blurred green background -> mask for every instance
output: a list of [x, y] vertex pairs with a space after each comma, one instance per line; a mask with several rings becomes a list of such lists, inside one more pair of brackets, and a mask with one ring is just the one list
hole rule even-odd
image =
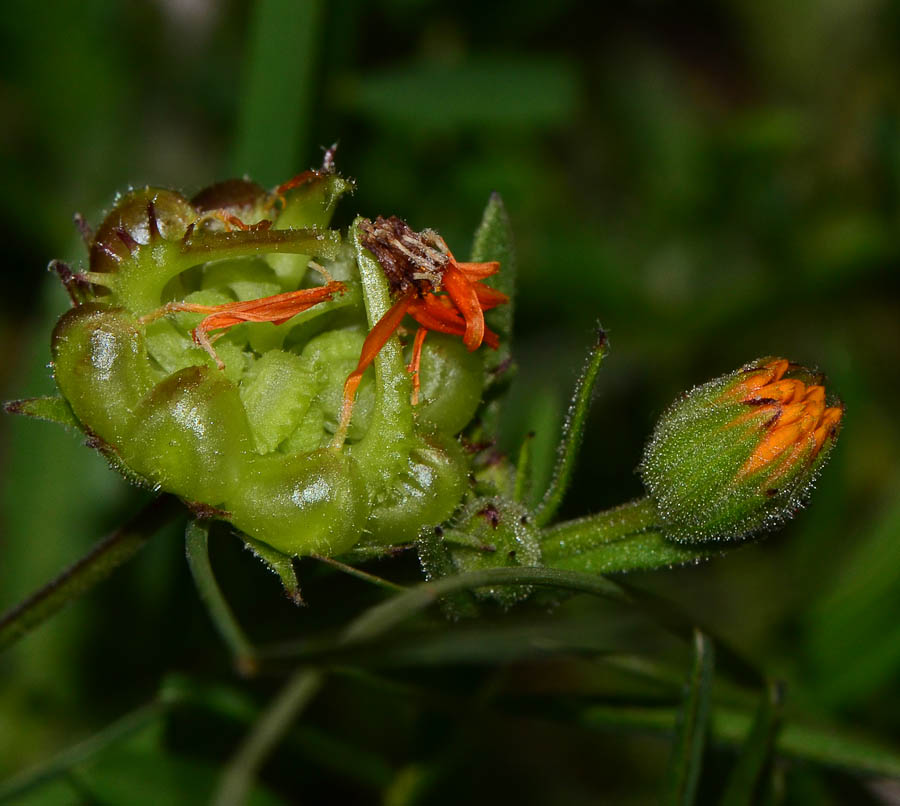
[[[680, 603], [788, 684], [789, 703], [803, 713], [890, 740], [900, 735], [900, 375], [900, 5], [883, 0], [828, 3], [745, 0], [595, 4], [410, 0], [230, 3], [202, 0], [13, 2], [0, 18], [0, 196], [5, 290], [0, 300], [0, 398], [51, 393], [48, 333], [67, 301], [44, 267], [51, 258], [85, 259], [70, 217], [77, 209], [96, 224], [118, 189], [148, 183], [193, 191], [215, 180], [246, 173], [269, 185], [321, 161], [321, 148], [339, 140], [338, 168], [359, 182], [339, 216], [398, 214], [417, 228], [436, 227], [463, 257], [490, 191], [501, 192], [513, 221], [520, 256], [515, 351], [519, 370], [503, 441], [511, 452], [530, 428], [547, 473], [563, 410], [596, 321], [608, 328], [612, 343], [565, 517], [596, 511], [641, 494], [635, 468], [656, 417], [680, 391], [762, 355], [777, 354], [823, 369], [847, 408], [845, 430], [808, 508], [777, 534], [706, 566], [635, 576], [632, 581]], [[277, 796], [313, 802], [326, 790], [339, 802], [411, 803], [418, 786], [429, 803], [488, 802], [501, 792], [523, 803], [642, 803], [651, 801], [667, 752], [665, 740], [597, 734], [565, 717], [574, 702], [621, 698], [625, 689], [596, 664], [566, 654], [552, 663], [487, 663], [398, 670], [331, 683], [308, 716], [308, 730], [271, 763], [267, 781]], [[218, 681], [259, 706], [278, 683], [276, 675], [238, 686], [193, 589], [175, 528], [107, 583], [0, 658], [0, 781], [151, 700], [163, 687]], [[48, 424], [4, 417], [1, 422], [0, 609], [16, 602], [139, 507], [147, 495], [130, 488], [72, 435]], [[122, 780], [164, 780], [193, 803], [244, 728], [184, 708], [161, 727], [170, 765], [137, 749], [69, 776], [43, 803], [140, 803]], [[267, 640], [327, 631], [377, 595], [359, 584], [301, 563], [309, 606], [298, 611], [282, 599], [276, 582], [223, 531], [215, 548], [224, 583], [252, 635]], [[570, 599], [555, 612], [526, 606], [508, 622], [581, 625], [598, 645], [684, 661], [653, 626], [607, 605]], [[793, 763], [783, 770], [784, 803], [897, 803], [899, 788]], [[732, 756], [713, 748], [701, 795], [711, 797]], [[410, 558], [379, 566], [379, 572], [415, 578], [415, 562]], [[541, 713], [516, 708], [517, 697], [541, 701]]]

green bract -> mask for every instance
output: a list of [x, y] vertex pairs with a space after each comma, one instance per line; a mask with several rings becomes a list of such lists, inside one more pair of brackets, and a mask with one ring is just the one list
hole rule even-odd
[[[51, 341], [56, 382], [83, 430], [129, 475], [230, 521], [251, 538], [288, 555], [334, 555], [357, 545], [391, 545], [415, 540], [424, 525], [441, 523], [457, 509], [469, 489], [470, 459], [457, 440], [480, 406], [486, 376], [482, 351], [469, 353], [458, 339], [434, 334], [426, 341], [421, 364], [420, 404], [412, 407], [407, 348], [393, 335], [362, 380], [346, 442], [340, 447], [331, 446], [340, 415], [344, 380], [357, 364], [365, 336], [392, 303], [382, 268], [358, 241], [356, 221], [345, 238], [328, 226], [336, 203], [352, 186], [334, 173], [311, 171], [299, 185], [279, 196], [243, 179], [225, 182], [198, 193], [192, 200], [172, 191], [146, 187], [121, 196], [89, 242], [90, 270], [81, 276], [61, 271], [75, 305], [58, 322]], [[257, 299], [318, 285], [323, 274], [343, 284], [344, 289], [283, 323], [245, 322], [229, 329], [214, 345], [223, 369], [190, 336], [204, 315], [182, 311], [159, 316], [160, 307], [172, 301], [207, 306]]]

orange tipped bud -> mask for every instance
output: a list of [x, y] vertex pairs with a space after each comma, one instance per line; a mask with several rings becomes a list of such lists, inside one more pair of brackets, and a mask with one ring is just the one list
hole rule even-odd
[[822, 378], [782, 358], [764, 358], [691, 391], [664, 413], [646, 449], [640, 471], [669, 537], [690, 542], [742, 538], [787, 518], [799, 508], [834, 443], [844, 411], [839, 401], [828, 402]]

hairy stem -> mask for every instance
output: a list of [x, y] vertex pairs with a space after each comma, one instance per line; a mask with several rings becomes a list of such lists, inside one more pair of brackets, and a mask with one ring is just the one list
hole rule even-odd
[[596, 548], [648, 530], [656, 525], [656, 514], [653, 502], [645, 497], [584, 518], [566, 522], [544, 530], [541, 537], [542, 547], [542, 556], [546, 564], [552, 565], [557, 561], [583, 554]]
[[181, 504], [173, 495], [163, 495], [150, 502], [130, 521], [96, 544], [89, 552], [54, 579], [0, 617], [0, 652], [6, 649], [73, 600], [87, 592], [127, 561], [158, 531], [183, 511]]

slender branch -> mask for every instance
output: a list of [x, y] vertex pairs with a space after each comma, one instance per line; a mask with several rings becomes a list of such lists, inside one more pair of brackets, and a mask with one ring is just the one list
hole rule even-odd
[[258, 670], [258, 665], [255, 648], [236, 619], [216, 580], [210, 561], [208, 547], [208, 538], [210, 523], [206, 521], [193, 520], [188, 523], [185, 535], [186, 555], [200, 597], [206, 607], [216, 629], [233, 654], [236, 668], [243, 676], [253, 676]]
[[605, 332], [598, 326], [596, 339], [582, 372], [578, 379], [571, 403], [564, 422], [562, 438], [558, 448], [558, 456], [552, 480], [541, 502], [535, 510], [534, 521], [539, 527], [545, 526], [553, 519], [561, 504], [572, 478], [579, 451], [595, 385], [602, 362], [608, 350], [608, 340]]
[[163, 495], [150, 502], [129, 522], [99, 542], [84, 556], [54, 579], [0, 617], [0, 652], [6, 649], [73, 600], [87, 592], [133, 556], [148, 540], [166, 524], [176, 518], [183, 510], [179, 501], [171, 495]]
[[369, 640], [383, 634], [413, 615], [423, 610], [444, 596], [457, 591], [495, 585], [534, 585], [569, 590], [631, 603], [633, 598], [618, 585], [602, 577], [541, 567], [509, 567], [484, 569], [424, 583], [367, 610], [349, 624], [341, 636], [341, 643], [352, 644]]

